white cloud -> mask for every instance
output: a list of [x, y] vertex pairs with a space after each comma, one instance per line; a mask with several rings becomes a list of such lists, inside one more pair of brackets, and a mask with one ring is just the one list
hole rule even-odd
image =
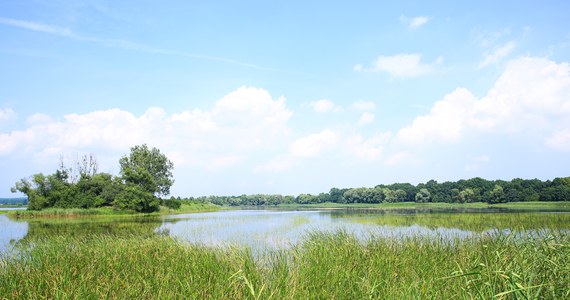
[[318, 133], [309, 135], [298, 139], [294, 141], [290, 144], [289, 151], [292, 157], [315, 157], [321, 154], [321, 152], [329, 147], [333, 146], [339, 142], [339, 134], [331, 130], [326, 129]]
[[490, 157], [487, 155], [481, 155], [479, 156], [471, 157], [467, 163], [464, 168], [465, 171], [470, 172], [478, 171], [481, 167], [481, 165], [486, 164], [490, 162]]
[[409, 29], [414, 30], [428, 23], [430, 19], [430, 18], [426, 16], [408, 17], [401, 15], [399, 19], [401, 23], [405, 24]]
[[350, 108], [355, 110], [364, 111], [370, 111], [375, 109], [376, 108], [376, 104], [374, 102], [370, 101], [358, 100], [350, 105]]
[[373, 122], [375, 118], [375, 115], [369, 112], [364, 112], [360, 117], [357, 124], [361, 126], [369, 124]]
[[479, 63], [478, 68], [483, 68], [493, 64], [496, 64], [503, 60], [506, 57], [513, 52], [513, 51], [517, 46], [516, 42], [512, 41], [511, 41], [500, 47], [495, 48], [493, 52], [488, 52], [484, 54], [483, 60]]
[[494, 31], [488, 32], [483, 31], [479, 30], [475, 30], [473, 33], [475, 37], [476, 40], [481, 47], [486, 48], [487, 48], [497, 44], [496, 43], [504, 37], [505, 37], [511, 34], [511, 29], [507, 27], [502, 29]]
[[241, 156], [239, 155], [235, 155], [229, 154], [231, 155], [226, 155], [212, 159], [210, 163], [206, 168], [207, 168], [211, 170], [226, 169], [225, 168], [233, 166], [243, 161], [245, 159]]
[[391, 77], [405, 78], [416, 77], [433, 73], [438, 65], [442, 63], [443, 58], [439, 56], [437, 60], [430, 64], [421, 63], [421, 54], [398, 54], [390, 56], [379, 56], [372, 64], [371, 68], [357, 68], [361, 71], [372, 72], [387, 72]]
[[335, 105], [332, 101], [325, 99], [320, 99], [322, 100], [313, 101], [309, 103], [309, 104], [314, 111], [321, 114], [333, 111], [340, 111], [341, 109], [339, 106]]
[[21, 28], [45, 33], [58, 35], [78, 39], [80, 39], [80, 37], [76, 35], [69, 29], [57, 26], [49, 25], [44, 24], [35, 22], [20, 20], [5, 18], [0, 18], [0, 24], [4, 24], [7, 25]]
[[465, 116], [469, 114], [476, 100], [475, 96], [471, 94], [467, 89], [459, 88], [453, 92], [445, 96], [443, 100], [436, 102], [429, 115], [417, 117], [412, 124], [399, 130], [397, 136], [398, 139], [408, 144], [422, 144], [431, 141], [439, 141], [450, 142], [459, 139], [462, 135], [465, 124], [468, 120]]
[[40, 113], [35, 113], [27, 118], [26, 121], [28, 125], [37, 125], [42, 124], [49, 123], [53, 121], [51, 117], [49, 115]]
[[419, 159], [418, 159], [411, 153], [409, 151], [403, 150], [389, 156], [385, 159], [384, 163], [388, 166], [398, 166], [405, 165], [416, 164], [420, 163]]
[[0, 109], [0, 123], [12, 121], [16, 119], [17, 115], [12, 109], [8, 108], [4, 109]]
[[349, 154], [360, 160], [376, 160], [380, 158], [383, 152], [384, 148], [387, 143], [390, 136], [389, 132], [384, 134], [380, 134], [367, 138], [364, 137], [360, 134], [356, 134], [352, 135], [347, 138], [345, 143], [348, 150]]
[[89, 152], [104, 153], [117, 157], [125, 153], [133, 145], [147, 143], [152, 146], [160, 146], [161, 150], [172, 155], [177, 162], [205, 168], [222, 168], [238, 164], [243, 157], [256, 151], [278, 147], [288, 140], [289, 132], [287, 123], [292, 113], [286, 106], [284, 97], [274, 100], [268, 92], [262, 89], [242, 87], [220, 99], [210, 111], [192, 110], [168, 115], [163, 109], [156, 107], [149, 108], [144, 114], [137, 116], [129, 112], [118, 109], [96, 111], [84, 114], [70, 114], [59, 120], [51, 120], [48, 116], [35, 114], [29, 117], [27, 129], [0, 133], [0, 155], [8, 155], [16, 152], [34, 156], [38, 159], [56, 161], [57, 156], [63, 153]]
[[554, 132], [546, 141], [545, 143], [547, 146], [557, 150], [566, 151], [570, 151], [570, 128], [566, 128], [559, 131]]
[[280, 172], [289, 170], [296, 164], [296, 160], [289, 156], [279, 156], [275, 158], [266, 163], [259, 165], [254, 168], [254, 172]]
[[[547, 137], [556, 132], [570, 127], [570, 103], [567, 98], [570, 93], [570, 66], [566, 63], [558, 64], [545, 58], [522, 57], [509, 62], [505, 70], [493, 87], [484, 97], [478, 99], [469, 91], [463, 88], [459, 88], [445, 96], [443, 100], [436, 102], [428, 115], [420, 116], [415, 119], [412, 124], [399, 130], [397, 134], [397, 140], [404, 143], [417, 145], [433, 142], [455, 142], [461, 139], [469, 133], [487, 133], [510, 134], [523, 133], [529, 136]], [[549, 145], [555, 145], [557, 139], [553, 138]]]

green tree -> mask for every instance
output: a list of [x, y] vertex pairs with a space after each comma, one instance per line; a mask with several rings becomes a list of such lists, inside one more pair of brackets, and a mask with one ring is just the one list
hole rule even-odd
[[141, 186], [129, 183], [128, 182], [123, 189], [116, 197], [113, 203], [115, 207], [125, 210], [131, 210], [139, 212], [153, 212], [158, 210], [160, 205], [160, 200], [151, 193], [144, 190]]
[[415, 201], [419, 203], [422, 203], [429, 202], [431, 198], [431, 194], [428, 189], [425, 188], [421, 188], [418, 192], [415, 197]]
[[491, 203], [504, 203], [506, 199], [503, 187], [500, 185], [496, 184], [493, 190], [491, 191], [490, 192], [488, 196], [488, 202]]
[[475, 192], [470, 188], [466, 188], [466, 189], [460, 192], [460, 198], [462, 203], [464, 203], [473, 202], [475, 198]]
[[132, 146], [130, 155], [122, 157], [119, 162], [121, 169], [121, 176], [126, 183], [138, 186], [141, 190], [152, 194], [156, 196], [167, 196], [170, 192], [170, 188], [174, 182], [172, 173], [173, 163], [163, 154], [156, 148], [149, 149], [147, 144]]

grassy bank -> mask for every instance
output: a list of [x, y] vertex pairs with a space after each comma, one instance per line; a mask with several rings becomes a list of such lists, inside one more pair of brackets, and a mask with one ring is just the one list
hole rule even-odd
[[120, 210], [110, 207], [105, 207], [88, 209], [74, 208], [52, 208], [41, 210], [21, 210], [5, 211], [10, 216], [16, 218], [57, 218], [61, 217], [66, 218], [70, 218], [86, 216], [90, 217], [97, 216], [140, 216], [149, 215], [147, 216], [166, 214], [178, 214], [213, 211], [219, 210], [219, 207], [210, 203], [188, 202], [184, 202], [179, 209], [172, 209], [161, 206], [160, 211], [157, 212], [144, 214], [125, 210]]
[[161, 207], [160, 214], [180, 214], [187, 213], [202, 212], [215, 211], [220, 210], [219, 206], [210, 203], [204, 202], [194, 202], [184, 201], [179, 209], [170, 209], [166, 207]]
[[423, 203], [409, 202], [387, 203], [352, 203], [348, 204], [342, 203], [335, 203], [329, 202], [313, 204], [281, 204], [276, 207], [285, 208], [322, 208], [326, 209], [347, 208], [363, 208], [386, 209], [422, 209], [431, 208], [436, 209], [459, 208], [492, 208], [529, 209], [570, 209], [570, 201], [562, 201], [560, 202], [515, 202], [499, 204], [489, 204], [484, 202], [466, 203]]
[[60, 299], [70, 298], [87, 299], [111, 298], [162, 299], [170, 298], [233, 299], [458, 299], [522, 298], [567, 299], [570, 295], [570, 237], [566, 234], [554, 234], [544, 239], [526, 237], [522, 240], [513, 234], [492, 239], [485, 236], [465, 241], [430, 240], [421, 238], [410, 238], [401, 242], [376, 237], [363, 244], [353, 236], [344, 232], [329, 234], [315, 232], [308, 235], [302, 244], [279, 252], [269, 252], [261, 258], [254, 258], [249, 249], [229, 247], [209, 247], [182, 244], [170, 238], [133, 236], [125, 237], [99, 236], [84, 238], [59, 237], [34, 241], [34, 246], [19, 259], [0, 261], [0, 298], [17, 299], [41, 298]]

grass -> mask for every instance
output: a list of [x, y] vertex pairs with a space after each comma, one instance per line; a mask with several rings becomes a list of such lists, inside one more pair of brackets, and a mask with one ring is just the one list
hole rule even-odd
[[484, 202], [464, 203], [444, 203], [440, 202], [436, 203], [396, 202], [398, 203], [349, 203], [351, 204], [327, 202], [314, 204], [281, 204], [276, 207], [289, 208], [322, 208], [326, 209], [347, 208], [363, 208], [386, 209], [395, 209], [406, 208], [411, 209], [418, 208], [416, 209], [432, 208], [436, 209], [459, 208], [491, 208], [495, 207], [499, 208], [522, 209], [570, 209], [570, 201], [552, 202], [544, 202], [515, 202], [499, 204], [489, 204]]
[[102, 298], [169, 299], [173, 298], [196, 299], [466, 299], [568, 299], [570, 295], [570, 238], [567, 233], [554, 231], [550, 236], [540, 238], [520, 232], [492, 238], [484, 235], [470, 240], [452, 241], [441, 239], [410, 238], [398, 241], [375, 237], [363, 243], [350, 233], [341, 231], [334, 233], [311, 232], [307, 235], [303, 242], [287, 250], [267, 252], [262, 258], [255, 258], [249, 249], [237, 247], [210, 247], [184, 244], [167, 237], [118, 236], [58, 237], [33, 241], [28, 248], [23, 244], [20, 258], [0, 259], [0, 298], [13, 299], [98, 299]]
[[522, 209], [538, 209], [553, 208], [551, 209], [565, 208], [570, 209], [570, 201], [551, 202], [537, 201], [532, 202], [514, 202], [499, 204], [494, 204], [493, 207], [499, 207], [515, 209], [519, 208]]
[[183, 201], [181, 207], [177, 209], [170, 209], [166, 207], [161, 207], [160, 214], [181, 214], [186, 213], [205, 212], [216, 211], [220, 209], [220, 207], [216, 205], [209, 203], [199, 202]]
[[418, 225], [434, 229], [439, 227], [448, 228], [455, 228], [479, 232], [501, 228], [517, 229], [570, 228], [570, 213], [553, 214], [549, 213], [544, 214], [531, 212], [509, 213], [428, 213], [406, 214], [395, 213], [390, 211], [380, 215], [370, 211], [366, 211], [359, 213], [346, 213], [339, 211], [331, 216], [338, 218], [342, 218], [345, 220], [362, 224], [371, 224], [385, 226], [407, 226]]
[[0, 208], [24, 208], [28, 205], [20, 204], [0, 204]]
[[74, 208], [51, 208], [40, 210], [15, 210], [5, 212], [10, 216], [17, 218], [69, 218], [82, 217], [105, 216], [149, 216], [165, 214], [179, 214], [199, 212], [215, 211], [219, 209], [219, 207], [210, 203], [190, 202], [186, 201], [177, 209], [171, 209], [161, 206], [160, 211], [152, 213], [137, 213], [132, 211], [122, 210], [118, 210], [111, 207], [92, 208], [88, 209]]

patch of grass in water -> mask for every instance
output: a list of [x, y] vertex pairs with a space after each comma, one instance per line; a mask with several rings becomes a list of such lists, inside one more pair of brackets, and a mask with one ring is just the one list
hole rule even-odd
[[429, 213], [407, 214], [394, 214], [388, 213], [379, 215], [377, 214], [366, 214], [340, 214], [336, 217], [363, 224], [368, 224], [394, 226], [407, 226], [418, 225], [430, 228], [436, 228], [440, 227], [449, 228], [455, 228], [480, 232], [487, 230], [500, 229], [538, 229], [543, 228], [570, 229], [570, 213], [553, 214], [549, 213], [539, 214], [541, 213]]

